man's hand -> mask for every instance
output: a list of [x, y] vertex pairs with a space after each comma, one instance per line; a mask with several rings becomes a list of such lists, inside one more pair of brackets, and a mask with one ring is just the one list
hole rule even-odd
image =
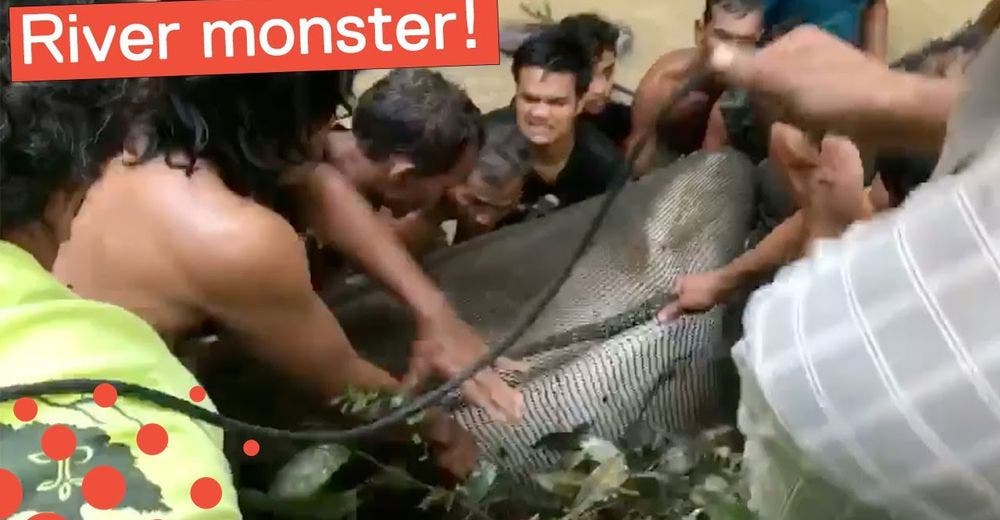
[[794, 124], [811, 133], [831, 132], [849, 136], [861, 143], [914, 149], [940, 147], [948, 115], [960, 89], [957, 82], [920, 77], [890, 70], [884, 64], [831, 35], [813, 26], [801, 26], [754, 54], [723, 44], [717, 45], [710, 54], [709, 66], [728, 83], [750, 90], [762, 105], [770, 109], [775, 119]]
[[[478, 361], [487, 353], [485, 343], [475, 330], [450, 312], [443, 312], [436, 316], [418, 322], [417, 338], [412, 347], [409, 372], [404, 380], [404, 387], [415, 388], [431, 375], [435, 374], [445, 377], [453, 377]], [[493, 369], [484, 369], [461, 385], [461, 389], [465, 400], [484, 408], [494, 419], [509, 422], [519, 422], [523, 412], [523, 395], [508, 385]]]
[[421, 427], [422, 438], [430, 447], [433, 452], [437, 465], [459, 480], [464, 480], [475, 468], [480, 452], [473, 436], [459, 425], [453, 418], [439, 409], [429, 409], [426, 414], [426, 418]]
[[704, 312], [725, 301], [732, 292], [732, 288], [728, 282], [723, 271], [719, 270], [690, 274], [679, 277], [674, 284], [673, 291], [676, 299], [661, 309], [657, 315], [658, 323], [665, 324], [671, 322], [685, 314], [698, 313]]

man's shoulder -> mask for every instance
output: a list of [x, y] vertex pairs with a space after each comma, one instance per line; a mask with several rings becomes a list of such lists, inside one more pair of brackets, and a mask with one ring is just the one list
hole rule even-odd
[[660, 56], [650, 68], [647, 74], [661, 80], [681, 79], [689, 74], [693, 65], [697, 58], [697, 49], [693, 48], [685, 48], [670, 51]]

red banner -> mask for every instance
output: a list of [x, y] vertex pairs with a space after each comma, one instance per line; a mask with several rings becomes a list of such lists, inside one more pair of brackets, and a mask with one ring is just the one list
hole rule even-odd
[[345, 69], [368, 69], [499, 64], [498, 12], [496, 0], [435, 0], [427, 3], [408, 0], [202, 0], [68, 6], [19, 7], [10, 9], [12, 74], [15, 81], [220, 74]]

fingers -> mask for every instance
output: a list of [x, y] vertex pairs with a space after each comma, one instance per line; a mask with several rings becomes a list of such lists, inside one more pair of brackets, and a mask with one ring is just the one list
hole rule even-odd
[[432, 368], [423, 356], [411, 356], [410, 366], [402, 381], [402, 389], [404, 393], [412, 394], [431, 376]]
[[710, 50], [708, 62], [709, 69], [719, 75], [729, 85], [752, 90], [756, 90], [757, 68], [753, 53], [738, 48], [725, 43], [719, 43]]
[[680, 317], [682, 313], [682, 309], [679, 301], [675, 301], [663, 307], [657, 314], [657, 322], [661, 325], [665, 325], [674, 321]]
[[[469, 398], [481, 406], [492, 411], [491, 415], [493, 419], [509, 423], [519, 423], [523, 416], [524, 401], [522, 393], [512, 388], [493, 370], [483, 370], [471, 382], [476, 387]], [[473, 400], [473, 395], [482, 396], [478, 399]]]
[[831, 135], [824, 138], [822, 143], [821, 158], [823, 164], [828, 168], [836, 173], [838, 178], [857, 179], [863, 179], [864, 169], [860, 152], [854, 142], [847, 138], [842, 136]]

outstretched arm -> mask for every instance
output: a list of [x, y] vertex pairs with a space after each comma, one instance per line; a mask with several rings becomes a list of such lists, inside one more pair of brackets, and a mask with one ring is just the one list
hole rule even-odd
[[[350, 387], [371, 391], [400, 391], [401, 383], [387, 372], [364, 359], [354, 350], [332, 312], [312, 289], [305, 250], [296, 233], [283, 219], [260, 208], [250, 208], [237, 233], [227, 233], [228, 241], [217, 240], [198, 249], [199, 253], [185, 268], [200, 291], [200, 299], [205, 311], [244, 338], [255, 357], [302, 383], [303, 387], [327, 399], [335, 397]], [[471, 470], [477, 456], [474, 440], [448, 416], [439, 410], [430, 410], [427, 420], [418, 425], [419, 430], [434, 448], [440, 465], [461, 478]]]

